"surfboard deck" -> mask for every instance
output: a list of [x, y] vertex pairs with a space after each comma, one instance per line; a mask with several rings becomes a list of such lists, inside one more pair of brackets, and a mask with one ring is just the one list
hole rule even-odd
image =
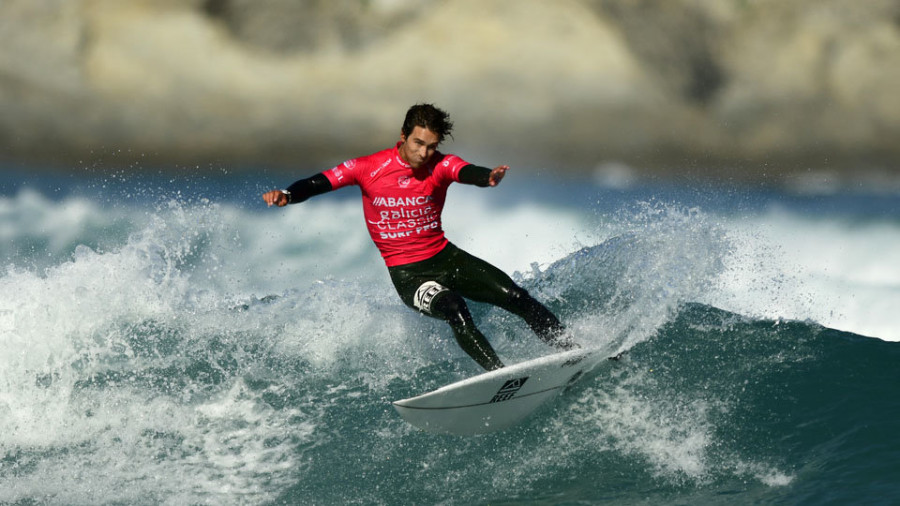
[[606, 359], [606, 355], [597, 350], [577, 349], [533, 359], [459, 381], [418, 396], [392, 402], [394, 407], [405, 421], [428, 432], [461, 435], [483, 434], [502, 430], [517, 424]]

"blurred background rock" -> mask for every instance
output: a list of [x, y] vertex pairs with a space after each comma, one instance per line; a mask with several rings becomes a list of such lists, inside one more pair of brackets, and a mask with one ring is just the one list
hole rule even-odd
[[883, 0], [177, 0], [0, 0], [0, 162], [22, 166], [163, 168], [179, 170], [262, 167], [301, 174], [391, 145], [396, 139], [405, 109], [415, 102], [433, 102], [449, 111], [458, 128], [447, 149], [483, 165], [506, 163], [525, 169], [597, 174], [601, 177], [708, 178], [721, 181], [779, 183], [823, 178], [844, 181], [897, 181], [900, 167], [900, 0]]

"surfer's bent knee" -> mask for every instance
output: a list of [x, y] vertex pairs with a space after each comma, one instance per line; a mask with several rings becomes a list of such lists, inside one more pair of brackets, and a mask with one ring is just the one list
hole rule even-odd
[[439, 316], [435, 314], [435, 300], [441, 298], [440, 296], [449, 294], [450, 290], [442, 285], [435, 281], [427, 281], [418, 287], [413, 296], [413, 307], [423, 313], [433, 316]]

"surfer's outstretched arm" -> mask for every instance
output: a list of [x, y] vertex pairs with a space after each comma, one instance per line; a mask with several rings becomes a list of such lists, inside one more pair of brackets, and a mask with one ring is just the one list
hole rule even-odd
[[275, 205], [279, 207], [302, 202], [313, 196], [328, 192], [333, 190], [332, 184], [322, 172], [311, 177], [297, 181], [284, 190], [274, 190], [267, 192], [262, 196], [264, 201], [270, 206]]
[[459, 176], [459, 182], [466, 184], [470, 184], [482, 187], [497, 186], [503, 178], [510, 167], [506, 165], [498, 166], [492, 169], [471, 164], [460, 169]]

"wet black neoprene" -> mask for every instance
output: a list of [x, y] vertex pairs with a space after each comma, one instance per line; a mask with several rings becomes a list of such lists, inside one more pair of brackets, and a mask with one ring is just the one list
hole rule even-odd
[[[450, 243], [440, 253], [424, 261], [388, 268], [391, 278], [402, 300], [409, 306], [433, 317], [443, 319], [449, 323], [461, 348], [488, 371], [502, 367], [502, 363], [487, 340], [475, 325], [464, 298], [497, 306], [521, 317], [538, 336], [550, 345], [567, 350], [574, 345], [562, 339], [563, 325], [546, 307], [532, 297], [500, 269], [458, 248]], [[417, 306], [416, 295], [425, 284], [430, 282], [438, 284], [444, 290], [436, 289], [428, 307]]]

